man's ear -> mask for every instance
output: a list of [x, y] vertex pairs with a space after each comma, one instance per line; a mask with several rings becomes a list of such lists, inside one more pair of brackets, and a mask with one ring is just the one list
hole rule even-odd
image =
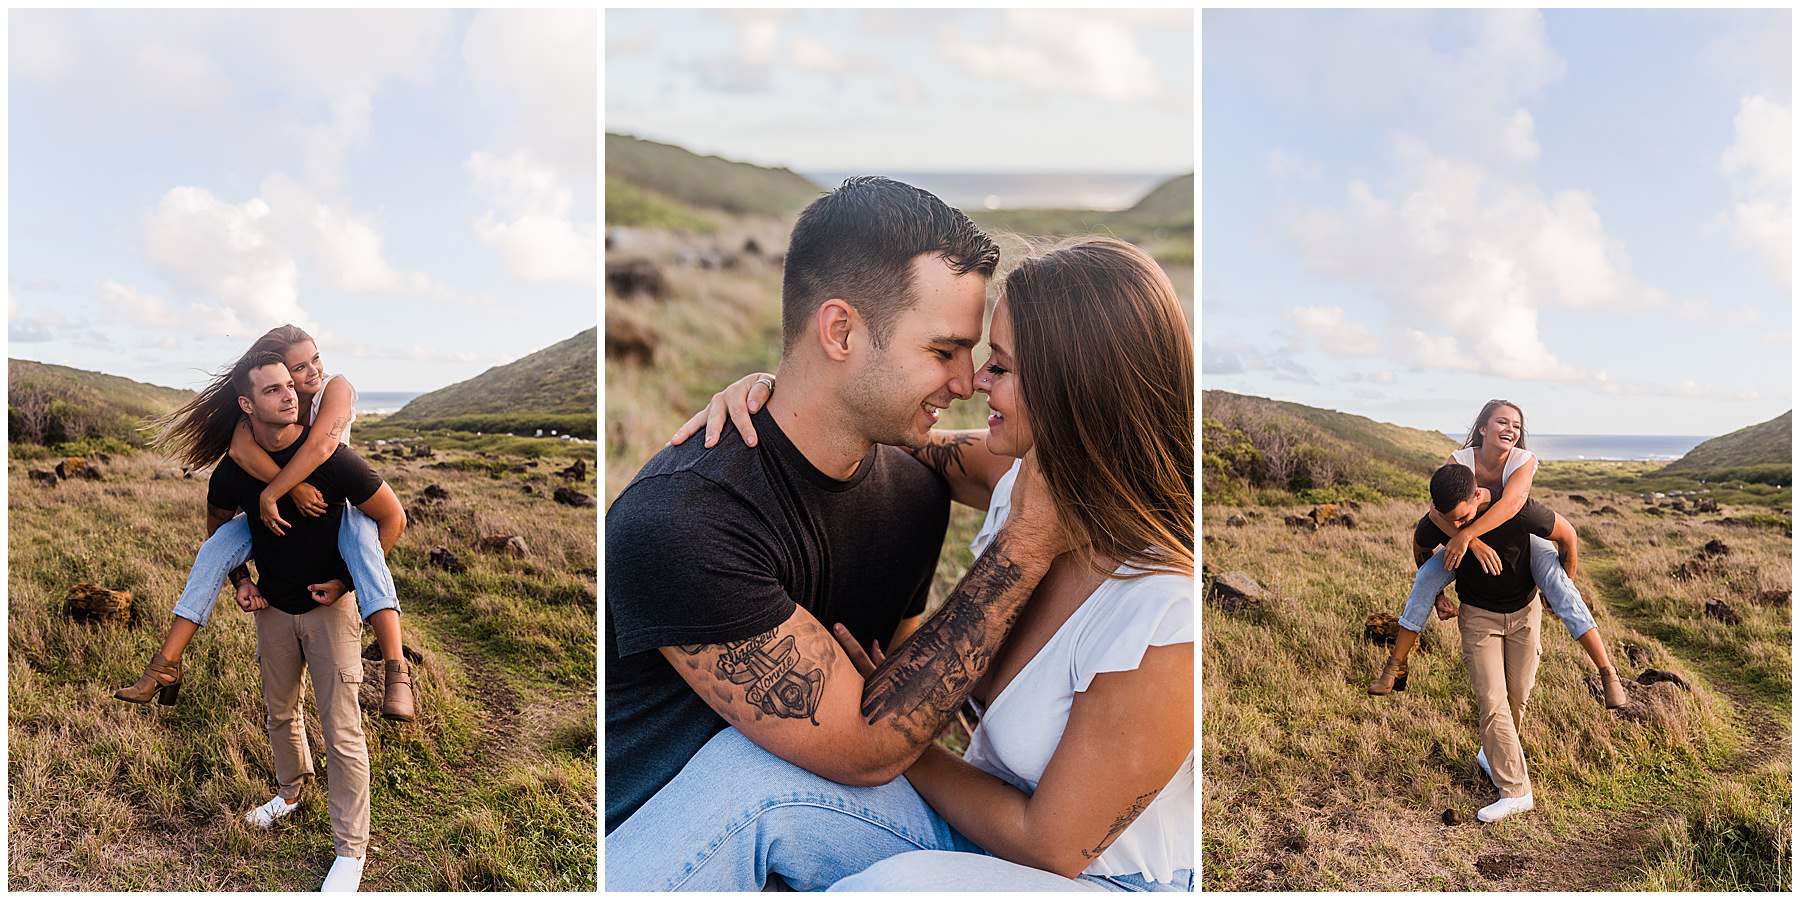
[[860, 316], [848, 302], [838, 298], [831, 298], [821, 305], [817, 317], [818, 337], [823, 351], [828, 359], [841, 362], [849, 358], [856, 331], [860, 326]]
[[254, 409], [253, 405], [249, 399], [239, 394], [236, 399], [241, 410], [247, 415], [253, 415]]

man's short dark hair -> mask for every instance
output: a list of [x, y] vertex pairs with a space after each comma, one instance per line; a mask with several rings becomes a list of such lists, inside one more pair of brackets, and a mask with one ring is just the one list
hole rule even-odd
[[782, 293], [784, 354], [806, 331], [822, 303], [836, 296], [850, 303], [868, 324], [873, 344], [884, 347], [897, 317], [917, 302], [911, 279], [911, 262], [924, 253], [944, 258], [958, 275], [972, 272], [991, 278], [1000, 255], [997, 244], [961, 213], [927, 191], [879, 175], [848, 178], [842, 186], [813, 202], [801, 213], [792, 232], [785, 263]]
[[1474, 473], [1469, 467], [1453, 463], [1441, 467], [1434, 473], [1430, 481], [1430, 492], [1434, 508], [1441, 513], [1448, 514], [1458, 505], [1475, 496], [1476, 485]]
[[250, 379], [250, 372], [268, 365], [278, 365], [286, 369], [285, 359], [280, 354], [270, 351], [248, 353], [238, 361], [230, 375], [230, 383], [237, 396], [250, 398], [254, 389]]

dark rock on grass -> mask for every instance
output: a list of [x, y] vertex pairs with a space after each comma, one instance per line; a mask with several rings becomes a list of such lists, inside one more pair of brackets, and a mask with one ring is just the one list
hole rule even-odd
[[55, 474], [64, 479], [79, 478], [96, 481], [103, 480], [105, 474], [102, 465], [95, 459], [80, 457], [68, 457], [58, 463], [55, 469]]
[[90, 583], [77, 583], [70, 588], [64, 602], [64, 615], [81, 624], [93, 625], [126, 624], [130, 622], [133, 597], [130, 592], [109, 590]]
[[433, 501], [449, 500], [450, 493], [444, 488], [436, 484], [430, 484], [424, 490], [422, 496], [424, 500]]
[[[1686, 720], [1686, 706], [1675, 683], [1661, 681], [1647, 685], [1636, 682], [1621, 682], [1629, 703], [1613, 712], [1623, 719], [1667, 729], [1681, 726]], [[1601, 697], [1598, 674], [1588, 676], [1589, 688], [1597, 700]]]
[[1697, 513], [1715, 513], [1719, 511], [1719, 504], [1715, 499], [1709, 498], [1701, 498], [1694, 501], [1693, 506], [1693, 511]]
[[1248, 519], [1242, 515], [1238, 514], [1233, 514], [1227, 518], [1225, 523], [1227, 527], [1243, 527], [1248, 525]]
[[1630, 642], [1624, 642], [1619, 645], [1619, 651], [1633, 667], [1643, 667], [1651, 661], [1651, 650], [1641, 645]]
[[1687, 683], [1678, 675], [1669, 671], [1654, 669], [1646, 669], [1636, 678], [1636, 683], [1642, 685], [1653, 685], [1659, 683], [1667, 683], [1675, 685], [1684, 690], [1690, 689]]
[[594, 499], [587, 494], [565, 487], [558, 487], [553, 494], [553, 498], [556, 502], [566, 505], [577, 507], [591, 507], [595, 505]]
[[1617, 508], [1610, 505], [1605, 505], [1596, 510], [1597, 515], [1617, 516], [1622, 514]]
[[1314, 519], [1308, 516], [1298, 515], [1290, 515], [1286, 517], [1285, 522], [1288, 525], [1310, 533], [1318, 530], [1318, 522]]
[[1577, 494], [1570, 494], [1567, 498], [1571, 501], [1586, 506], [1592, 505], [1590, 500], [1585, 496]]
[[1522, 854], [1502, 853], [1482, 857], [1477, 860], [1475, 866], [1478, 873], [1484, 878], [1494, 881], [1502, 881], [1519, 874], [1525, 870], [1525, 858]]
[[1732, 551], [1726, 543], [1721, 540], [1713, 539], [1701, 548], [1700, 553], [1701, 557], [1719, 557], [1727, 555]]
[[534, 494], [535, 490], [533, 486], [529, 484], [525, 484], [522, 488], [522, 492], [526, 494]]
[[466, 571], [466, 566], [446, 547], [437, 547], [431, 551], [429, 558], [431, 564], [436, 567], [454, 573], [461, 573]]
[[[378, 661], [382, 660], [382, 652], [378, 641], [371, 641], [364, 649], [361, 654], [361, 659]], [[402, 657], [411, 663], [416, 664], [422, 663], [424, 659], [423, 655], [411, 646], [403, 643], [402, 648]]]
[[1454, 808], [1446, 808], [1443, 812], [1441, 817], [1444, 824], [1448, 826], [1457, 826], [1465, 823], [1468, 820]]
[[61, 479], [56, 472], [46, 469], [30, 469], [27, 475], [32, 482], [48, 487], [55, 487], [60, 483]]
[[619, 298], [625, 299], [640, 295], [652, 298], [662, 298], [669, 294], [668, 284], [660, 268], [652, 261], [645, 259], [633, 259], [609, 263], [605, 267], [605, 282]]
[[1395, 643], [1400, 629], [1398, 618], [1387, 612], [1375, 612], [1369, 614], [1365, 620], [1364, 638], [1368, 643], [1392, 647]]
[[529, 553], [529, 548], [521, 536], [515, 535], [486, 535], [477, 539], [477, 548], [485, 552], [500, 554], [516, 559], [526, 557]]
[[1204, 577], [1204, 597], [1228, 612], [1233, 612], [1261, 607], [1269, 595], [1251, 576], [1241, 571], [1215, 572]]
[[660, 345], [660, 337], [656, 331], [645, 325], [615, 316], [608, 316], [606, 321], [605, 342], [605, 359], [621, 365], [648, 367], [654, 364], [657, 350]]
[[1357, 521], [1354, 516], [1348, 513], [1340, 513], [1335, 522], [1345, 528], [1353, 529], [1357, 527]]
[[1660, 537], [1657, 535], [1649, 535], [1645, 540], [1649, 546], [1660, 547], [1662, 543]]
[[1704, 615], [1721, 621], [1727, 624], [1734, 625], [1741, 623], [1741, 617], [1733, 607], [1721, 599], [1712, 599], [1705, 602]]
[[1280, 844], [1281, 849], [1290, 853], [1305, 853], [1310, 847], [1310, 840], [1301, 832], [1294, 829]]
[[1709, 557], [1703, 555], [1692, 560], [1681, 563], [1671, 572], [1672, 577], [1684, 581], [1689, 581], [1701, 578], [1720, 577], [1724, 575], [1725, 567], [1719, 557]]
[[585, 460], [577, 459], [575, 462], [566, 468], [557, 472], [557, 476], [566, 479], [579, 481], [585, 479], [587, 472], [587, 466]]
[[1770, 607], [1774, 606], [1785, 607], [1791, 605], [1791, 590], [1763, 590], [1750, 599], [1752, 605], [1762, 607]]

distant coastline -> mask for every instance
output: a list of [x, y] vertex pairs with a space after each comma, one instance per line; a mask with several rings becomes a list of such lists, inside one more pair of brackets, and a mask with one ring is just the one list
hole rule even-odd
[[[1534, 433], [1527, 436], [1528, 449], [1544, 460], [1629, 460], [1674, 461], [1713, 436], [1538, 434]], [[1465, 432], [1443, 432], [1459, 442], [1467, 436]]]
[[428, 392], [359, 391], [354, 411], [359, 414], [390, 414], [396, 412], [412, 400]]
[[962, 209], [1077, 209], [1114, 211], [1130, 208], [1158, 185], [1180, 173], [985, 173], [867, 171], [859, 172], [805, 172], [801, 174], [827, 188], [834, 189], [850, 176], [877, 173], [931, 192], [951, 206]]

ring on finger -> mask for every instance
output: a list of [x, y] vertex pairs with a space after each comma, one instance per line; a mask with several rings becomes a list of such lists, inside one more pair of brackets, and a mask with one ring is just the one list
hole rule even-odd
[[768, 389], [772, 393], [775, 388], [775, 382], [770, 378], [765, 376], [763, 377], [758, 377], [753, 384], [760, 384], [767, 385]]

